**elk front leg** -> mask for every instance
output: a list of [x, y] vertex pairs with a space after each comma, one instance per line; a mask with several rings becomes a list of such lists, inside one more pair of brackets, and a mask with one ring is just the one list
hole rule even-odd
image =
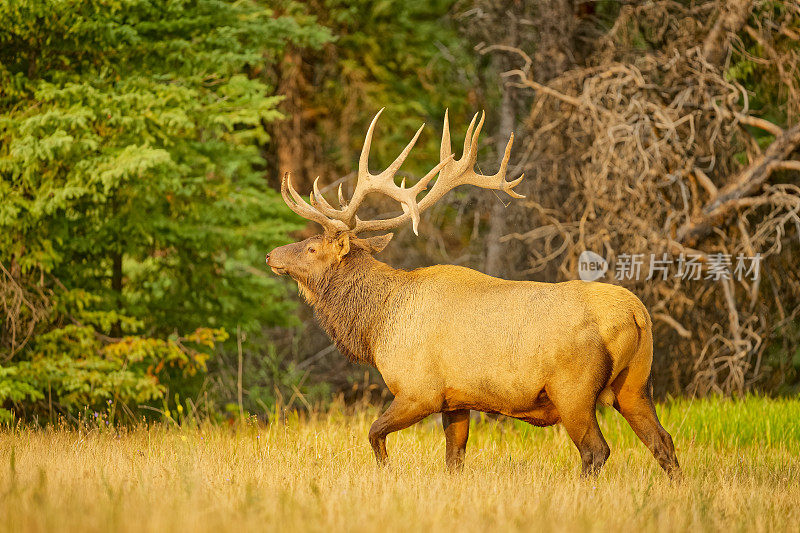
[[466, 409], [446, 412], [442, 412], [442, 422], [446, 439], [446, 461], [447, 467], [451, 472], [462, 470], [469, 433], [470, 411]]
[[369, 441], [372, 447], [379, 465], [387, 464], [388, 458], [385, 442], [388, 434], [404, 429], [423, 419], [435, 411], [431, 408], [419, 402], [402, 398], [398, 396], [393, 401], [388, 408], [372, 425], [369, 432]]

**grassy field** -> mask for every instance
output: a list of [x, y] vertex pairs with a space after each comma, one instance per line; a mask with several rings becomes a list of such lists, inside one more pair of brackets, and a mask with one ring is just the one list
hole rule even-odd
[[598, 479], [579, 479], [580, 457], [561, 427], [542, 429], [509, 420], [474, 420], [464, 473], [451, 475], [444, 468], [444, 438], [438, 420], [432, 419], [389, 437], [390, 470], [378, 469], [365, 436], [376, 411], [362, 410], [350, 415], [337, 408], [305, 419], [292, 416], [268, 426], [253, 423], [235, 427], [204, 425], [180, 428], [167, 426], [127, 429], [4, 429], [0, 431], [0, 528], [9, 531], [202, 531], [301, 530], [400, 531], [404, 533], [420, 530], [653, 531], [657, 530], [728, 531], [796, 531], [800, 520], [800, 402], [751, 398], [744, 401], [686, 400], [658, 406], [663, 425], [673, 434], [686, 478], [680, 483], [671, 483], [617, 412], [603, 411], [600, 422], [613, 453]]

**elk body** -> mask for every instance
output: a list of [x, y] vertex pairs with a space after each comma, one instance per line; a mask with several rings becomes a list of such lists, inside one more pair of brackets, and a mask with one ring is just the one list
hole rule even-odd
[[[545, 283], [497, 279], [464, 267], [441, 265], [407, 271], [394, 269], [372, 257], [387, 245], [393, 234], [367, 238], [357, 237], [358, 232], [391, 229], [411, 219], [416, 234], [420, 213], [451, 189], [463, 184], [504, 191], [514, 197], [521, 197], [513, 189], [523, 177], [507, 183], [505, 177], [513, 136], [508, 142], [500, 170], [493, 177], [474, 173], [478, 137], [484, 118], [475, 126], [475, 117], [467, 130], [462, 159], [452, 158], [446, 114], [440, 162], [413, 187], [396, 186], [394, 176], [419, 135], [421, 130], [386, 171], [374, 176], [366, 168], [377, 115], [370, 126], [360, 158], [358, 181], [349, 205], [339, 190], [340, 209], [333, 208], [321, 195], [315, 182], [310, 205], [294, 190], [287, 174], [282, 181], [282, 195], [291, 209], [326, 228], [323, 234], [275, 249], [267, 255], [267, 263], [275, 273], [290, 275], [341, 352], [351, 359], [376, 366], [395, 399], [372, 426], [368, 438], [379, 463], [387, 462], [386, 435], [405, 428], [434, 413], [441, 412], [446, 438], [446, 463], [451, 470], [462, 467], [468, 436], [470, 410], [501, 414], [544, 427], [561, 422], [581, 454], [584, 475], [598, 471], [611, 453], [598, 425], [595, 406], [601, 399], [613, 404], [668, 473], [680, 471], [671, 438], [657, 418], [651, 394], [652, 331], [650, 315], [639, 299], [623, 287], [595, 282]], [[384, 194], [401, 203], [404, 213], [391, 219], [362, 220], [355, 215], [362, 200], [370, 193]], [[418, 202], [417, 197], [438, 172], [433, 188]]]

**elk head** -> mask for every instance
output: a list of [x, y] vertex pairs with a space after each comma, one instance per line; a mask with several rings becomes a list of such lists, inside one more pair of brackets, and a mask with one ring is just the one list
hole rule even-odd
[[345, 257], [357, 250], [371, 255], [381, 251], [393, 237], [392, 233], [370, 238], [359, 238], [347, 231], [340, 231], [333, 234], [327, 233], [316, 235], [299, 242], [278, 247], [268, 254], [266, 258], [267, 264], [275, 274], [289, 274], [292, 278], [306, 286], [318, 286], [335, 267], [343, 261]]
[[[404, 178], [399, 186], [394, 182], [394, 176], [411, 151], [423, 129], [424, 123], [389, 168], [378, 174], [369, 173], [368, 162], [374, 129], [382, 108], [370, 124], [360, 156], [356, 186], [349, 202], [345, 200], [340, 183], [338, 191], [339, 207], [335, 208], [324, 198], [318, 187], [319, 176], [315, 179], [308, 203], [292, 186], [289, 172], [283, 176], [281, 186], [282, 197], [291, 210], [304, 218], [318, 223], [324, 228], [324, 232], [297, 243], [278, 247], [266, 256], [267, 265], [277, 274], [287, 273], [303, 285], [309, 286], [324, 278], [353, 252], [373, 254], [383, 249], [392, 237], [392, 233], [367, 239], [356, 237], [360, 233], [370, 231], [386, 231], [411, 220], [414, 233], [418, 234], [420, 214], [453, 188], [467, 184], [487, 189], [501, 190], [515, 198], [524, 198], [512, 189], [520, 183], [524, 176], [509, 182], [505, 178], [513, 140], [513, 133], [507, 144], [500, 168], [496, 174], [487, 176], [474, 172], [478, 148], [478, 138], [484, 122], [484, 113], [476, 125], [478, 114], [473, 117], [466, 134], [462, 157], [456, 161], [451, 149], [448, 114], [445, 114], [439, 162], [413, 186], [406, 187]], [[400, 203], [403, 213], [391, 218], [363, 220], [356, 214], [366, 196], [373, 193], [387, 196]], [[438, 177], [429, 192], [418, 201], [419, 196], [438, 173]]]

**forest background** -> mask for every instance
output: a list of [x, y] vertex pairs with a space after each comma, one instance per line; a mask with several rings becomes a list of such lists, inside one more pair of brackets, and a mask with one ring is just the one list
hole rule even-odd
[[[318, 231], [291, 213], [277, 193], [279, 175], [291, 170], [298, 190], [308, 191], [318, 174], [326, 191], [353, 187], [353, 169], [366, 127], [377, 110], [386, 107], [373, 150], [372, 168], [388, 165], [423, 121], [429, 125], [401, 174], [413, 181], [437, 162], [443, 112], [449, 109], [454, 135], [462, 134], [473, 113], [486, 110], [480, 169], [493, 173], [511, 130], [517, 135], [509, 173], [527, 175], [519, 188], [527, 199], [511, 202], [487, 191], [457, 190], [423, 216], [419, 237], [404, 227], [381, 258], [402, 269], [448, 262], [508, 278], [556, 282], [577, 278], [580, 252], [595, 251], [611, 264], [604, 281], [624, 284], [643, 299], [656, 324], [654, 382], [657, 395], [795, 395], [800, 387], [800, 277], [797, 270], [800, 233], [800, 4], [791, 0], [515, 1], [453, 0], [276, 0], [2, 0], [0, 12], [0, 419], [44, 422], [103, 413], [115, 420], [201, 416], [214, 418], [325, 406], [332, 398], [379, 402], [385, 393], [376, 371], [347, 363], [317, 326], [293, 285], [264, 268], [265, 251]], [[614, 278], [621, 265], [640, 253], [645, 273], [655, 258], [694, 258], [703, 266], [698, 280], [670, 271], [666, 276]], [[708, 276], [716, 260], [759, 256], [758, 276]], [[391, 204], [375, 204], [375, 214], [391, 211]]]

